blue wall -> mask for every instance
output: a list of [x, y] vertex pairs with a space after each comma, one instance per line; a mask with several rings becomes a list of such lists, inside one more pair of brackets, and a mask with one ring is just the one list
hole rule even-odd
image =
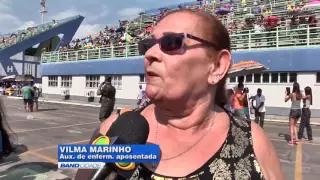
[[286, 71], [284, 72], [313, 71], [320, 71], [320, 47], [316, 48], [296, 48], [276, 50], [252, 51], [240, 51], [232, 53], [233, 57], [233, 63], [241, 61], [251, 60], [256, 61], [270, 68], [269, 71], [277, 72]]
[[47, 63], [40, 65], [41, 73], [43, 76], [54, 75], [92, 75], [115, 74], [144, 74], [144, 66], [142, 57], [137, 57], [133, 58], [127, 58], [113, 59], [97, 60], [83, 61], [75, 62]]
[[[281, 72], [316, 71], [320, 71], [320, 48], [299, 48], [295, 49], [270, 50], [258, 51], [236, 51], [232, 52], [233, 59], [233, 63], [236, 63], [242, 61], [254, 60], [268, 67], [270, 72]], [[135, 57], [131, 58], [109, 59], [72, 62], [51, 63], [41, 64], [41, 71], [42, 75], [46, 76], [51, 75], [91, 75], [114, 74], [143, 74], [144, 70], [143, 57]]]

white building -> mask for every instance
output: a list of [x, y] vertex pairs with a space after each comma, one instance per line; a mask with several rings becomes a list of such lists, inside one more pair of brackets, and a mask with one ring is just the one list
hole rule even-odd
[[[44, 97], [59, 99], [64, 98], [66, 93], [70, 95], [70, 99], [76, 100], [87, 101], [89, 96], [93, 96], [95, 97], [94, 101], [97, 102], [100, 97], [96, 94], [99, 84], [105, 81], [106, 75], [90, 75], [86, 76], [42, 76], [42, 93]], [[145, 75], [113, 75], [112, 78], [112, 83], [116, 90], [116, 94], [117, 102], [121, 104], [135, 104], [136, 102], [140, 84], [145, 88]]]
[[[245, 77], [240, 77], [228, 79], [227, 88], [232, 88], [238, 85], [238, 81], [244, 80], [245, 84], [250, 90], [250, 94], [255, 94], [257, 89], [261, 88], [266, 98], [266, 106], [270, 109], [284, 108], [287, 109], [292, 104], [284, 102], [284, 96], [286, 87], [290, 87], [292, 90], [292, 85], [295, 80], [300, 83], [301, 89], [307, 86], [311, 86], [313, 93], [320, 92], [320, 73], [287, 73], [283, 72], [281, 73], [267, 73], [252, 75], [248, 75]], [[95, 102], [98, 102], [99, 96], [96, 95], [98, 85], [105, 80], [106, 75], [90, 75], [86, 76], [42, 76], [42, 85], [44, 97], [55, 98], [64, 98], [65, 90], [69, 91], [70, 99], [87, 101], [89, 96], [93, 95], [95, 98]], [[145, 79], [144, 75], [113, 75], [112, 83], [115, 87], [117, 91], [116, 93], [117, 103], [124, 104], [122, 103], [133, 104], [136, 102], [138, 92], [138, 87], [140, 83], [145, 88]], [[320, 97], [315, 94], [312, 109], [320, 109]]]
[[[114, 76], [113, 83], [117, 89], [116, 97], [118, 104], [135, 104], [138, 93], [138, 88], [139, 84], [145, 85], [144, 74], [144, 62], [141, 56], [130, 57], [86, 60], [69, 61], [46, 63], [41, 64], [42, 83], [44, 97], [55, 98], [61, 98], [66, 89], [70, 95], [70, 99], [87, 101], [87, 96], [94, 96], [97, 103], [99, 98], [95, 95], [99, 83], [103, 82], [106, 76]], [[256, 93], [257, 88], [261, 88], [266, 98], [267, 111], [272, 114], [287, 114], [290, 106], [290, 102], [284, 103], [284, 97], [286, 86], [292, 88], [293, 82], [299, 82], [301, 90], [308, 85], [312, 88], [314, 97], [312, 109], [320, 109], [320, 100], [318, 95], [320, 82], [320, 62], [316, 57], [320, 57], [320, 52], [318, 48], [297, 48], [293, 49], [286, 49], [276, 50], [276, 49], [248, 51], [232, 51], [233, 63], [241, 61], [254, 60], [270, 68], [263, 73], [228, 79], [228, 88], [236, 86], [239, 81], [243, 81], [253, 95]]]

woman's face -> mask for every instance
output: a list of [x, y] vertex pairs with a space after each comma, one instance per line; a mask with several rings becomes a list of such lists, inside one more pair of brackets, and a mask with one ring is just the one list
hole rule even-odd
[[[212, 74], [222, 72], [220, 67], [213, 67], [217, 63], [214, 63], [217, 56], [213, 54], [212, 56], [207, 52], [208, 48], [201, 43], [197, 41], [188, 38], [184, 40], [185, 45], [181, 49], [171, 52], [163, 52], [160, 48], [158, 43], [152, 47], [146, 52], [144, 63], [147, 76], [146, 92], [149, 98], [156, 101], [165, 99], [168, 100], [179, 100], [183, 98], [188, 98], [193, 97], [198, 98], [209, 91], [212, 79]], [[157, 39], [161, 38], [164, 33], [172, 32], [177, 33], [188, 33], [203, 39], [210, 40], [204, 36], [202, 32], [203, 28], [198, 17], [194, 15], [186, 13], [176, 13], [168, 16], [159, 22], [159, 23], [154, 29], [152, 33], [153, 37]]]

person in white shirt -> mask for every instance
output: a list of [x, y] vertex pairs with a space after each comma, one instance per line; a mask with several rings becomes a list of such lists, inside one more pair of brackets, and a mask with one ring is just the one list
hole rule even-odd
[[[255, 112], [255, 122], [261, 126], [263, 129], [265, 114], [266, 111], [265, 106], [265, 97], [266, 96], [262, 95], [262, 91], [259, 87], [256, 95], [251, 97], [252, 101], [252, 107], [254, 108]], [[255, 106], [253, 103], [255, 100]]]

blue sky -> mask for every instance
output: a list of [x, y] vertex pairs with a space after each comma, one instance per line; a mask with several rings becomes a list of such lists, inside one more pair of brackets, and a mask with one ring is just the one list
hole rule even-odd
[[[47, 0], [48, 13], [44, 22], [49, 22], [53, 19], [57, 19], [64, 18], [80, 14], [86, 18], [83, 22], [76, 35], [78, 37], [93, 33], [98, 31], [106, 25], [109, 24], [109, 25], [117, 23], [119, 19], [126, 19], [136, 17], [139, 12], [153, 8], [157, 8], [185, 2], [190, 2], [193, 0], [116, 0]], [[36, 25], [41, 23], [40, 8], [41, 10], [40, 0], [0, 0], [0, 29], [1, 33], [6, 33], [25, 28], [31, 25]]]

